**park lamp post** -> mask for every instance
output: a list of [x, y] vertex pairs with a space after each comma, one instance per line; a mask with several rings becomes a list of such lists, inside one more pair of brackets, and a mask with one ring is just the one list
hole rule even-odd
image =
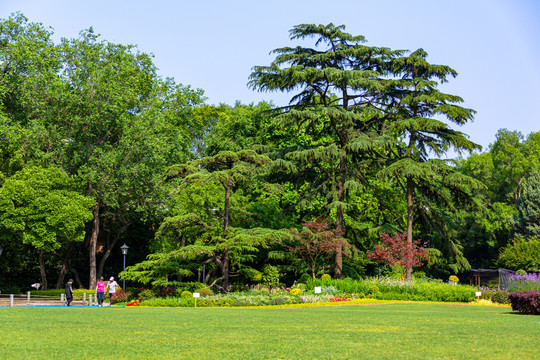
[[0, 244], [0, 257], [2, 255], [3, 249]]
[[[126, 262], [126, 258], [129, 247], [124, 243], [124, 245], [119, 248], [121, 249], [123, 256], [123, 270], [125, 273]], [[125, 279], [123, 279], [123, 291], [125, 291]]]

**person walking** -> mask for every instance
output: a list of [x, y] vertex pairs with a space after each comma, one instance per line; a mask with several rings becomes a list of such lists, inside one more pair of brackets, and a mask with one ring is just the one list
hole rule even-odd
[[69, 307], [73, 299], [73, 292], [72, 287], [73, 279], [69, 279], [65, 286], [65, 294], [66, 298], [65, 300], [66, 306], [68, 306]]
[[110, 303], [112, 306], [113, 302], [113, 296], [116, 292], [116, 287], [117, 289], [118, 284], [114, 279], [114, 277], [110, 277], [110, 279], [107, 285], [107, 286], [109, 290]]
[[107, 283], [105, 282], [103, 277], [100, 277], [100, 279], [97, 283], [96, 288], [95, 290], [98, 302], [98, 306], [102, 307], [103, 302], [104, 300]]

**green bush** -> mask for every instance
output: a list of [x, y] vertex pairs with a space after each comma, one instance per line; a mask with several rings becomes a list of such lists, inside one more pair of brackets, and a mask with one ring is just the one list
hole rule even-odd
[[143, 301], [155, 298], [156, 296], [156, 295], [153, 290], [147, 289], [148, 290], [144, 290], [139, 293], [138, 298], [141, 301]]
[[[193, 292], [197, 289], [204, 285], [199, 282], [187, 282], [169, 281], [167, 282], [163, 281], [157, 283], [156, 282], [154, 291], [159, 294], [165, 297], [173, 297], [177, 295], [182, 293], [182, 291], [188, 291]], [[138, 288], [139, 292], [143, 290]]]
[[508, 296], [508, 292], [504, 291], [496, 291], [492, 294], [491, 299], [491, 301], [494, 302], [502, 304], [510, 304], [510, 300]]
[[307, 289], [307, 285], [303, 283], [297, 283], [291, 288], [297, 288], [301, 290], [303, 291], [301, 292], [305, 292]]
[[[43, 296], [54, 296], [60, 298], [61, 294], [65, 294], [65, 289], [49, 289], [47, 290], [37, 290], [31, 291], [31, 297], [32, 295]], [[86, 299], [87, 298], [88, 300], [88, 294], [95, 294], [95, 290], [83, 289], [73, 289], [73, 299], [76, 300], [82, 300], [84, 295], [82, 294], [87, 293]]]
[[19, 294], [23, 293], [23, 292], [20, 287], [16, 286], [8, 286], [10, 287], [5, 287], [1, 289], [0, 293], [3, 294]]
[[240, 270], [241, 273], [248, 279], [253, 282], [257, 283], [263, 280], [263, 273], [255, 269], [251, 268], [245, 268]]
[[214, 292], [209, 288], [205, 287], [206, 288], [201, 288], [193, 292], [195, 293], [199, 293], [201, 297], [205, 297], [214, 296]]
[[181, 293], [181, 298], [191, 298], [193, 297], [193, 293], [189, 291], [186, 290]]
[[328, 274], [324, 274], [321, 276], [321, 280], [327, 281], [332, 279], [330, 275]]
[[529, 239], [520, 238], [516, 238], [505, 247], [501, 249], [498, 261], [498, 265], [513, 269], [517, 268], [532, 272], [540, 271], [540, 239], [533, 238]]
[[514, 273], [517, 275], [527, 275], [527, 272], [525, 270], [521, 269], [518, 270]]
[[243, 284], [237, 283], [233, 283], [230, 288], [230, 292], [242, 292], [247, 290], [246, 286]]
[[380, 290], [378, 286], [374, 285], [373, 285], [369, 287], [369, 292], [367, 292], [371, 295], [374, 295], [378, 293], [379, 293]]
[[274, 266], [268, 264], [264, 266], [263, 270], [262, 281], [263, 279], [263, 284], [269, 286], [274, 287], [278, 286], [280, 277], [280, 275], [277, 268]]

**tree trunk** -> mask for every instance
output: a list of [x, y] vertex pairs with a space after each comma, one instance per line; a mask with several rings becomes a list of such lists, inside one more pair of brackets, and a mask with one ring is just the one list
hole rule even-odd
[[47, 281], [45, 267], [44, 258], [45, 250], [41, 250], [39, 254], [39, 259], [41, 278], [41, 289], [43, 290], [47, 290], [48, 286]]
[[[77, 270], [71, 266], [71, 263], [69, 263], [68, 266], [70, 272], [73, 273], [75, 281], [80, 289], [83, 289], [84, 287], [81, 281]], [[95, 287], [94, 288], [95, 290]]]
[[64, 284], [64, 279], [66, 271], [68, 267], [68, 263], [70, 259], [72, 253], [76, 242], [72, 241], [67, 250], [62, 261], [62, 263], [58, 278], [56, 285], [56, 289], [62, 289]]
[[226, 235], [228, 230], [229, 224], [229, 209], [230, 195], [232, 184], [230, 180], [229, 179], [226, 188], [225, 200], [224, 209], [224, 234]]
[[[346, 154], [341, 155], [340, 163], [339, 178], [337, 183], [338, 199], [341, 203], [345, 203], [345, 191], [344, 187], [346, 166]], [[335, 261], [334, 274], [334, 279], [342, 279], [342, 252], [343, 250], [341, 244], [336, 247]], [[342, 233], [344, 233], [344, 210], [342, 205], [340, 204], [337, 209], [336, 218], [336, 229]]]
[[107, 249], [105, 253], [100, 262], [97, 275], [96, 279], [102, 276], [103, 276], [103, 272], [104, 266], [107, 260], [110, 256], [112, 252], [112, 251], [118, 242], [122, 234], [125, 233], [128, 228], [130, 224], [126, 224], [124, 225], [123, 225], [119, 232], [116, 234], [112, 243], [108, 241], [107, 245]]
[[93, 208], [93, 221], [92, 225], [90, 241], [89, 246], [89, 267], [90, 271], [89, 276], [89, 289], [94, 289], [96, 286], [96, 261], [97, 247], [97, 243], [99, 232], [100, 223], [99, 219], [99, 215], [100, 205], [98, 200]]
[[[414, 203], [413, 199], [414, 187], [414, 183], [411, 178], [407, 178], [407, 195], [406, 193], [407, 199], [407, 240], [408, 246], [412, 247], [413, 241], [413, 221], [414, 209], [413, 207]], [[412, 265], [407, 265], [405, 270], [406, 272], [406, 280], [411, 282], [412, 278]]]
[[[223, 257], [221, 266], [222, 274], [222, 286], [225, 291], [228, 291], [229, 281], [230, 254], [227, 246], [223, 251]], [[230, 195], [232, 184], [229, 179], [226, 188], [225, 202], [224, 209], [224, 236], [226, 239], [229, 225], [229, 207]]]
[[223, 252], [222, 269], [222, 278], [223, 276], [222, 282], [222, 286], [225, 291], [228, 291], [229, 281], [229, 275], [230, 271], [229, 267], [230, 263], [230, 256], [229, 249], [226, 247]]

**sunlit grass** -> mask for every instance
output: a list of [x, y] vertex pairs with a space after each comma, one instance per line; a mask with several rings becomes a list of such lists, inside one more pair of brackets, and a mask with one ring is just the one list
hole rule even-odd
[[0, 358], [13, 359], [29, 358], [50, 359], [88, 359], [92, 358], [137, 359], [163, 358], [168, 359], [339, 359], [365, 358], [370, 359], [539, 359], [540, 317], [517, 315], [508, 308], [434, 304], [407, 304], [403, 303], [303, 308], [116, 308], [0, 308], [0, 321], [2, 325], [0, 340]]

